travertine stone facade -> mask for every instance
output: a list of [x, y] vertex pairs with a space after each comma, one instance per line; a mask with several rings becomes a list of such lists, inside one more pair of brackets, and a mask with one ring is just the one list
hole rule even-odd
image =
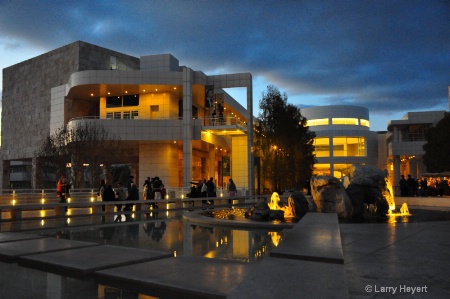
[[2, 113], [9, 117], [2, 117], [2, 160], [22, 159], [31, 158], [41, 143], [49, 134], [51, 88], [66, 84], [71, 73], [84, 70], [107, 70], [116, 67], [132, 69], [139, 69], [139, 59], [134, 57], [79, 41], [73, 43], [4, 69], [3, 74], [3, 86]]

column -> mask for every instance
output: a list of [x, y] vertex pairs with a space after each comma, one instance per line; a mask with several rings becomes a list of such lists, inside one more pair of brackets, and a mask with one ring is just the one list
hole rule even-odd
[[183, 145], [183, 187], [190, 187], [190, 183], [192, 178], [192, 138], [193, 134], [192, 132], [193, 128], [192, 111], [192, 89], [191, 76], [193, 76], [192, 70], [188, 68], [184, 68], [183, 71], [183, 127], [182, 131]]

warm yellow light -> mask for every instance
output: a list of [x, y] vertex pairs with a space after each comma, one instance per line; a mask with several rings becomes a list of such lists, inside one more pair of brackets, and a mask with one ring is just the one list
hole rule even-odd
[[68, 204], [69, 203], [71, 202], [71, 198], [69, 196], [67, 199]]
[[219, 247], [219, 242], [216, 242], [216, 247]]
[[181, 197], [181, 199], [184, 199], [184, 194], [182, 194]]
[[93, 92], [92, 94], [91, 92], [91, 96], [94, 96]]
[[106, 93], [109, 95], [110, 95], [110, 92]]
[[129, 93], [127, 92], [129, 91], [125, 91], [125, 94]]
[[95, 199], [93, 198], [95, 197], [91, 197], [90, 200], [92, 202], [94, 202]]
[[67, 222], [66, 220], [67, 224], [70, 224], [71, 220], [70, 218], [67, 218]]
[[45, 199], [43, 197], [41, 200], [42, 205], [43, 204], [45, 203]]
[[44, 226], [45, 222], [44, 220], [41, 220], [41, 226]]
[[16, 200], [14, 198], [12, 201], [12, 205], [15, 205], [16, 204]]

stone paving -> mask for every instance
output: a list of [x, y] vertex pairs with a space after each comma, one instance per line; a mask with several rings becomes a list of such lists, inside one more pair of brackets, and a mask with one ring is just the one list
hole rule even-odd
[[[435, 221], [431, 222], [342, 224], [329, 228], [333, 233], [335, 242], [330, 243], [330, 235], [325, 234], [323, 244], [341, 244], [341, 253], [317, 246], [318, 240], [308, 240], [307, 234], [299, 238], [306, 231], [296, 228], [288, 232], [284, 240], [271, 256], [256, 264], [252, 264], [196, 257], [173, 257], [173, 253], [161, 252], [141, 252], [148, 251], [129, 247], [120, 259], [114, 254], [119, 248], [87, 242], [69, 242], [65, 240], [44, 238], [24, 233], [0, 233], [0, 271], [2, 275], [0, 281], [0, 294], [3, 298], [92, 298], [92, 293], [98, 294], [98, 298], [106, 298], [107, 288], [97, 286], [98, 282], [117, 287], [131, 288], [137, 292], [153, 292], [161, 298], [279, 298], [409, 298], [450, 298], [450, 221]], [[301, 241], [302, 237], [313, 245], [309, 254], [300, 254], [294, 259], [293, 247], [297, 246], [300, 253], [308, 249]], [[326, 228], [322, 221], [308, 221], [312, 232]], [[83, 282], [78, 279], [72, 280], [56, 274], [64, 273], [69, 277], [97, 277]], [[333, 259], [311, 259], [311, 253], [316, 255], [333, 256]], [[104, 252], [102, 261], [81, 257], [98, 256], [98, 252]], [[93, 256], [91, 250], [99, 251]]]

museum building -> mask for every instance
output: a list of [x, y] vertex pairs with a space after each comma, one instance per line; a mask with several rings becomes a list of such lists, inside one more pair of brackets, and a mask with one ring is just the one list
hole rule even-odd
[[[1, 148], [3, 189], [10, 188], [10, 168], [17, 161], [34, 165], [35, 153], [47, 137], [53, 134], [63, 126], [71, 127], [87, 124], [103, 127], [129, 150], [124, 160], [129, 161], [136, 183], [141, 187], [147, 176], [159, 176], [167, 187], [189, 187], [192, 181], [214, 178], [216, 185], [223, 187], [231, 176], [237, 186], [253, 191], [252, 155], [253, 132], [247, 128], [253, 123], [252, 108], [252, 77], [250, 73], [223, 74], [210, 76], [185, 66], [180, 66], [178, 60], [170, 54], [150, 55], [138, 58], [80, 41], [78, 41], [3, 69], [2, 138]], [[248, 105], [244, 107], [227, 93], [226, 88], [246, 88], [246, 99], [240, 99]]]

